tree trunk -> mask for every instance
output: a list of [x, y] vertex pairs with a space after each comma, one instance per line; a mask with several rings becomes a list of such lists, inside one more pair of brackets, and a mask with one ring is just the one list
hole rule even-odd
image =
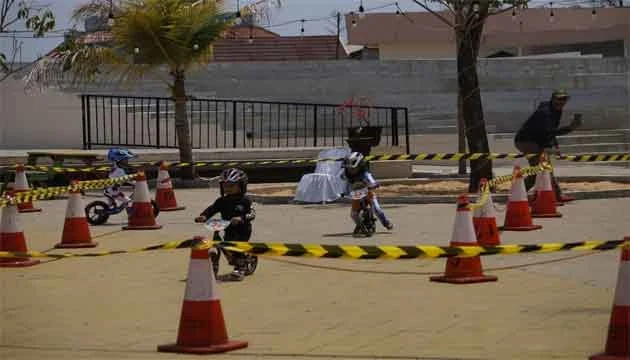
[[173, 96], [175, 103], [175, 127], [179, 150], [180, 162], [190, 163], [192, 165], [179, 168], [180, 176], [183, 179], [194, 179], [195, 175], [195, 170], [191, 163], [193, 163], [192, 148], [190, 132], [187, 115], [186, 100], [185, 79], [184, 72], [178, 71], [174, 73]]
[[[462, 107], [463, 117], [466, 129], [466, 135], [468, 148], [471, 153], [489, 153], [489, 147], [485, 124], [477, 71], [476, 67], [478, 51], [483, 25], [466, 27], [464, 31], [457, 32], [458, 42], [457, 64], [458, 72], [459, 94], [462, 99]], [[480, 179], [483, 178], [492, 179], [492, 164], [491, 160], [486, 159], [470, 161], [470, 168], [469, 192], [473, 193], [477, 192]]]
[[[466, 153], [466, 137], [465, 124], [463, 119], [462, 104], [462, 98], [458, 91], [457, 112], [457, 119], [458, 141], [458, 153]], [[460, 175], [465, 175], [467, 172], [467, 160], [463, 159], [459, 160], [458, 173]]]

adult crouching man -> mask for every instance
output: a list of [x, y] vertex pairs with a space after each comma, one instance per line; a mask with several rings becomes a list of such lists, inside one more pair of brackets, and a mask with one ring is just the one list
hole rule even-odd
[[[581, 114], [576, 114], [571, 122], [568, 126], [559, 126], [562, 115], [563, 109], [570, 98], [567, 92], [562, 89], [553, 90], [551, 100], [541, 102], [535, 111], [522, 126], [517, 133], [515, 139], [515, 146], [521, 153], [530, 154], [540, 154], [544, 152], [551, 153], [559, 153], [558, 146], [557, 136], [568, 134], [582, 125]], [[563, 197], [561, 190], [552, 172], [551, 177], [556, 197], [560, 202], [573, 200], [568, 197]], [[530, 176], [525, 179], [526, 190], [528, 190], [535, 185], [535, 176]], [[539, 160], [537, 156], [528, 159], [529, 164], [533, 166], [537, 165]]]

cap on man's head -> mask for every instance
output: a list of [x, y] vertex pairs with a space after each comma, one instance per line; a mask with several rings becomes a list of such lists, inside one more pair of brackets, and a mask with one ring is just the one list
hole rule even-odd
[[552, 93], [552, 98], [561, 99], [568, 99], [569, 97], [569, 96], [568, 92], [564, 89], [555, 89]]

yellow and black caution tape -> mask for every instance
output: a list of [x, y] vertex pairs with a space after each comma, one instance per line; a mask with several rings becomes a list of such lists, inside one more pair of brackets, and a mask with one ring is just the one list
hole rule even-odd
[[[479, 198], [476, 203], [469, 204], [469, 209], [473, 210], [480, 208], [485, 205], [490, 196], [492, 186], [493, 187], [506, 182], [512, 181], [514, 175], [510, 174], [497, 177], [492, 180], [488, 181], [484, 187], [480, 191], [481, 194]], [[520, 171], [523, 176], [528, 176], [537, 174], [547, 170], [553, 169], [551, 163], [545, 161], [538, 165], [530, 167], [522, 168]]]
[[[123, 254], [162, 250], [171, 250], [188, 248], [199, 247], [207, 242], [207, 241], [202, 238], [195, 238], [182, 241], [176, 241], [130, 250], [116, 250], [91, 253], [75, 253], [53, 254], [34, 251], [22, 252], [12, 252], [0, 251], [0, 258], [58, 258], [56, 259], [75, 257], [98, 257]], [[210, 246], [206, 245], [207, 249]]]
[[[538, 158], [539, 154], [509, 153], [419, 153], [417, 154], [395, 154], [367, 155], [366, 159], [372, 161], [394, 161], [401, 160], [424, 161], [428, 160], [445, 161], [474, 160], [488, 159], [492, 160], [503, 159]], [[173, 162], [169, 167], [174, 169], [192, 166], [199, 168], [221, 168], [239, 166], [246, 167], [276, 165], [313, 165], [321, 161], [342, 161], [344, 158], [324, 158], [314, 159], [303, 158], [297, 159], [246, 160], [228, 161]], [[565, 155], [555, 155], [554, 159], [578, 162], [597, 162], [630, 161], [630, 153], [614, 153], [612, 154], [587, 154]], [[67, 172], [74, 173], [81, 172], [88, 173], [100, 171], [108, 171], [112, 168], [108, 165], [97, 166], [75, 167], [36, 165], [23, 165], [26, 170], [49, 171], [60, 173]], [[138, 168], [156, 167], [160, 165], [161, 161], [155, 162], [135, 162], [130, 164], [131, 167]], [[15, 165], [8, 168], [15, 168]]]
[[586, 154], [566, 155], [562, 155], [558, 156], [558, 159], [563, 160], [567, 160], [575, 162], [601, 162], [624, 161], [630, 161], [630, 153], [614, 153], [612, 154]]
[[138, 174], [132, 174], [114, 178], [83, 181], [80, 181], [76, 184], [72, 184], [67, 186], [39, 188], [23, 192], [18, 192], [10, 197], [5, 195], [0, 201], [0, 208], [5, 207], [10, 204], [17, 204], [37, 200], [47, 199], [67, 193], [72, 190], [100, 189], [105, 187], [123, 183], [134, 179]]
[[461, 257], [517, 254], [528, 253], [549, 253], [563, 251], [597, 251], [612, 250], [625, 245], [630, 247], [630, 240], [617, 240], [603, 241], [593, 240], [569, 243], [551, 243], [520, 245], [478, 246], [446, 246], [424, 245], [411, 246], [365, 245], [330, 245], [287, 243], [216, 242], [198, 237], [182, 241], [176, 241], [130, 250], [119, 250], [90, 253], [76, 253], [54, 254], [31, 251], [27, 252], [0, 252], [0, 258], [15, 257], [63, 258], [78, 257], [95, 257], [160, 250], [168, 250], [188, 248], [207, 249], [216, 244], [228, 249], [233, 249], [255, 255], [263, 255], [297, 257], [336, 258], [345, 258], [361, 260], [374, 259], [407, 259]]
[[533, 253], [547, 253], [563, 251], [583, 251], [588, 250], [595, 251], [612, 250], [623, 246], [626, 240], [620, 240], [602, 241], [592, 240], [588, 241], [569, 243], [552, 243], [521, 245], [502, 245], [490, 247], [482, 246], [433, 246], [429, 245], [407, 246], [343, 245], [288, 244], [276, 244], [237, 242], [224, 242], [223, 246], [233, 247], [254, 255], [265, 255], [299, 257], [367, 259], [405, 259], [428, 258], [463, 257]]

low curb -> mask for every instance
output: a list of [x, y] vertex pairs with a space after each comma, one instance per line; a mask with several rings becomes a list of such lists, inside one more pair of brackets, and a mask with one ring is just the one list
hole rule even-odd
[[[456, 202], [457, 195], [452, 194], [446, 195], [428, 195], [406, 196], [379, 196], [379, 203], [384, 204], [452, 204]], [[630, 197], [630, 189], [622, 189], [618, 190], [587, 191], [573, 192], [563, 192], [573, 197], [577, 200], [598, 199], [621, 198]], [[322, 204], [320, 203], [306, 203], [294, 201], [292, 196], [269, 196], [250, 194], [250, 198], [255, 202], [260, 204], [279, 205], [293, 204], [298, 205], [305, 205]], [[507, 203], [508, 194], [493, 194], [492, 197], [494, 203]], [[342, 203], [350, 203], [350, 199], [342, 198], [333, 202], [329, 202], [325, 204]]]

